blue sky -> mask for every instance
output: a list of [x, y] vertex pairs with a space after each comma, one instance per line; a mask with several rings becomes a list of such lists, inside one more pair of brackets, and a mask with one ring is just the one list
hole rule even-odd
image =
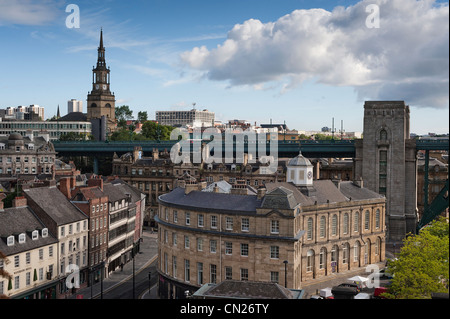
[[[96, 62], [100, 28], [103, 28], [107, 63], [111, 70], [111, 88], [117, 99], [116, 105], [128, 104], [134, 112], [147, 111], [151, 120], [157, 110], [175, 110], [190, 109], [192, 104], [215, 112], [218, 120], [242, 119], [257, 123], [284, 122], [291, 128], [301, 130], [319, 130], [324, 126], [331, 126], [333, 117], [338, 130], [343, 119], [345, 131], [362, 131], [364, 100], [404, 100], [411, 108], [411, 131], [420, 134], [431, 132], [449, 133], [449, 101], [448, 97], [449, 51], [448, 1], [414, 0], [344, 0], [340, 1], [270, 0], [221, 1], [215, 0], [133, 0], [129, 1], [0, 0], [0, 107], [37, 104], [45, 107], [46, 118], [55, 115], [58, 104], [62, 115], [67, 114], [67, 101], [73, 98], [82, 101], [85, 112], [87, 92], [91, 90], [92, 68]], [[69, 4], [76, 4], [80, 10], [80, 28], [66, 28], [66, 18], [72, 13], [65, 10]], [[366, 21], [371, 12], [364, 10], [371, 4], [376, 4], [379, 9], [379, 28], [367, 28]]]

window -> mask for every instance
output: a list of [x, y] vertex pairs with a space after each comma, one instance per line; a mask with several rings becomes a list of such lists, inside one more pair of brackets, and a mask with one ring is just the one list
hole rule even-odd
[[337, 216], [335, 213], [332, 217], [332, 235], [335, 236], [337, 235]]
[[386, 181], [387, 179], [387, 151], [383, 150], [379, 152], [379, 194], [384, 195], [386, 195], [387, 185]]
[[279, 257], [279, 246], [270, 246], [270, 258], [274, 259], [278, 259]]
[[233, 219], [230, 217], [226, 217], [226, 229], [228, 230], [232, 230], [233, 228]]
[[319, 255], [319, 269], [323, 269], [325, 268], [326, 258], [326, 250], [325, 248], [321, 248]]
[[241, 256], [248, 256], [249, 252], [249, 249], [248, 244], [244, 243], [242, 243], [241, 246]]
[[211, 264], [210, 267], [210, 282], [212, 283], [216, 283], [217, 281], [217, 266], [213, 264]]
[[270, 232], [273, 234], [279, 234], [279, 221], [277, 220], [271, 220], [271, 225]]
[[325, 237], [325, 228], [326, 220], [324, 216], [321, 216], [320, 221], [320, 237], [323, 238]]
[[240, 280], [243, 281], [247, 281], [249, 280], [248, 269], [240, 269]]
[[186, 225], [190, 225], [190, 212], [186, 212], [185, 215], [185, 223]]
[[354, 221], [353, 230], [354, 232], [358, 232], [359, 230], [359, 212], [356, 212], [354, 216]]
[[197, 238], [197, 250], [199, 251], [203, 251], [203, 239], [201, 238]]
[[23, 234], [19, 234], [19, 244], [24, 243], [25, 243], [25, 234], [21, 233]]
[[210, 253], [216, 253], [217, 249], [217, 241], [215, 240], [210, 240]]
[[202, 285], [203, 283], [203, 263], [199, 262], [197, 264], [197, 284]]
[[225, 254], [227, 255], [231, 255], [232, 253], [232, 243], [230, 242], [225, 242]]
[[18, 268], [20, 265], [20, 259], [19, 255], [16, 255], [14, 258], [14, 264], [15, 268]]
[[32, 240], [37, 240], [38, 238], [38, 231], [36, 230], [35, 229], [32, 233]]
[[370, 226], [370, 212], [371, 211], [367, 210], [365, 212], [365, 217], [364, 222], [365, 226], [365, 230], [369, 230]]
[[174, 278], [177, 278], [177, 256], [173, 256], [172, 259], [172, 274]]
[[376, 229], [379, 229], [380, 227], [380, 211], [381, 210], [377, 209], [375, 215], [375, 225]]
[[27, 252], [26, 255], [26, 264], [30, 264], [30, 258], [31, 260], [30, 252]]
[[348, 259], [349, 253], [348, 244], [344, 244], [343, 247], [342, 252], [343, 258], [342, 260], [343, 264], [347, 264], [348, 263]]
[[173, 246], [177, 246], [177, 233], [172, 233], [172, 242]]
[[190, 248], [190, 241], [188, 236], [184, 236], [184, 238], [185, 248], [188, 249]]
[[314, 260], [314, 251], [312, 250], [308, 250], [307, 255], [307, 263], [306, 270], [307, 272], [311, 272], [313, 270]]
[[307, 223], [307, 239], [310, 240], [312, 239], [313, 235], [313, 220], [310, 216], [310, 218], [308, 218]]
[[9, 236], [7, 239], [7, 246], [11, 246], [14, 245], [14, 236]]
[[217, 228], [217, 217], [216, 215], [212, 215], [211, 218], [211, 228], [217, 229], [215, 228]]
[[204, 227], [204, 215], [202, 214], [198, 214], [198, 227]]
[[347, 213], [345, 213], [343, 219], [343, 232], [344, 234], [348, 234], [349, 224], [349, 214]]
[[241, 225], [241, 231], [246, 232], [250, 231], [249, 230], [249, 218], [242, 218]]
[[275, 272], [271, 271], [270, 274], [270, 281], [272, 282], [279, 283], [279, 272]]
[[173, 222], [176, 223], [178, 222], [178, 213], [175, 209], [173, 212]]
[[354, 262], [358, 262], [359, 260], [360, 245], [358, 241], [356, 241], [354, 245]]
[[226, 266], [225, 269], [225, 280], [231, 280], [232, 278], [232, 267]]
[[190, 280], [190, 261], [186, 259], [185, 260], [185, 278], [184, 278], [186, 282], [189, 282]]

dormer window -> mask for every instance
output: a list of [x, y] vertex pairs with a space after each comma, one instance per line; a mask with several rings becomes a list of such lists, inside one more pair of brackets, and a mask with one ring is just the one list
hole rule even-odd
[[32, 233], [32, 240], [37, 240], [39, 235], [38, 234], [38, 230], [34, 230]]
[[44, 238], [46, 238], [48, 235], [48, 230], [49, 229], [45, 228], [43, 229], [42, 230], [42, 235], [40, 235]]
[[34, 150], [34, 144], [28, 144], [28, 150]]
[[19, 244], [21, 244], [25, 243], [25, 234], [23, 233], [21, 234], [19, 234]]
[[14, 240], [15, 242], [14, 236], [9, 236], [7, 239], [7, 246], [13, 246], [14, 244]]

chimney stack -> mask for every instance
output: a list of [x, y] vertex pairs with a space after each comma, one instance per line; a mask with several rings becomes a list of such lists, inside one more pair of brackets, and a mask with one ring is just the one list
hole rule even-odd
[[267, 190], [265, 186], [260, 186], [257, 190], [257, 197], [258, 199], [262, 199], [265, 195]]
[[13, 199], [12, 204], [13, 207], [22, 207], [27, 206], [27, 199], [23, 196], [18, 196]]
[[70, 178], [65, 177], [67, 178], [61, 178], [59, 184], [59, 189], [66, 197], [70, 199], [71, 197], [70, 179]]
[[102, 180], [101, 176], [92, 176], [88, 181], [88, 185], [89, 187], [96, 186], [100, 188], [103, 192], [103, 178]]
[[185, 195], [189, 194], [190, 192], [198, 190], [198, 186], [196, 182], [188, 181], [186, 181], [185, 186]]

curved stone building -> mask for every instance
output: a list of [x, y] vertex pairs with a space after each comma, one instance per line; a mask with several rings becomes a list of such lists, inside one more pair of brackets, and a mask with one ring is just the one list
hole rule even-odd
[[259, 188], [256, 196], [242, 190], [242, 186], [237, 184], [227, 193], [202, 191], [205, 183], [187, 184], [159, 197], [159, 210], [156, 219], [159, 225], [159, 286], [161, 298], [183, 298], [186, 290], [193, 292], [206, 283], [218, 283], [229, 280], [276, 282], [294, 289], [301, 289], [303, 285], [315, 279], [381, 262], [385, 260], [385, 197], [364, 188], [361, 182], [345, 182], [326, 180], [312, 180], [312, 164], [300, 154], [287, 165], [287, 182], [269, 183]]

